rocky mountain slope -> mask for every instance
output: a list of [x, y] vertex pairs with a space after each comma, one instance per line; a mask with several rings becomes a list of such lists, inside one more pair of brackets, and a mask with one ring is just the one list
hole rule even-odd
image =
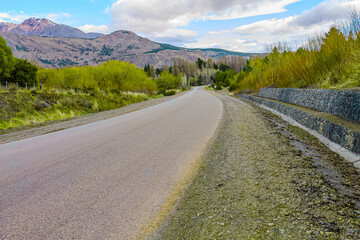
[[85, 33], [79, 29], [65, 25], [55, 23], [47, 19], [33, 18], [29, 18], [20, 24], [8, 23], [0, 23], [0, 33], [14, 33], [22, 35], [36, 36], [49, 37], [56, 37], [77, 38], [81, 38], [90, 39], [99, 37], [103, 35], [99, 33]]
[[130, 31], [118, 31], [111, 34], [89, 39], [89, 35], [95, 37], [96, 34], [89, 34], [85, 37], [83, 32], [78, 29], [63, 25], [57, 24], [45, 19], [38, 19], [32, 18], [19, 25], [8, 23], [0, 23], [0, 36], [4, 38], [16, 57], [24, 59], [33, 60], [46, 67], [59, 67], [72, 66], [95, 65], [105, 61], [112, 60], [127, 61], [135, 64], [140, 67], [144, 67], [148, 63], [157, 67], [161, 67], [165, 65], [172, 65], [175, 58], [181, 58], [194, 61], [199, 57], [205, 59], [209, 57], [216, 58], [225, 55], [232, 55], [249, 56], [250, 54], [244, 53], [232, 52], [220, 49], [192, 49], [182, 48], [166, 44], [157, 43], [145, 38], [143, 38]]

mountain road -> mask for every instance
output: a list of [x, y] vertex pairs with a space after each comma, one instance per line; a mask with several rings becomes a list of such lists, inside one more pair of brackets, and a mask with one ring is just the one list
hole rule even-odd
[[47, 134], [0, 145], [0, 239], [130, 239], [136, 236], [158, 210], [172, 191], [182, 173], [199, 157], [214, 134], [222, 117], [223, 111], [222, 101], [198, 87], [182, 96], [160, 104], [113, 118]]

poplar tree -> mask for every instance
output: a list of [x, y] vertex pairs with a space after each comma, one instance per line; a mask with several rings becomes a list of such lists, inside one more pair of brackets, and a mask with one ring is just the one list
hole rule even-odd
[[11, 48], [7, 46], [6, 42], [1, 36], [0, 38], [0, 80], [3, 81], [9, 79], [14, 68], [14, 59]]

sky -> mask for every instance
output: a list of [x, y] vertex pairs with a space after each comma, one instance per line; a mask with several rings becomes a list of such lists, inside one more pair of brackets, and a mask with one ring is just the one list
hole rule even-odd
[[36, 0], [0, 0], [0, 22], [7, 22], [20, 23], [30, 17], [47, 18], [55, 22], [76, 27], [86, 32], [99, 32], [107, 34], [117, 30], [127, 30], [157, 42], [192, 48], [221, 48], [233, 51], [258, 53], [266, 51], [270, 46], [279, 42], [286, 43], [294, 49], [303, 45], [307, 39], [313, 36], [325, 33], [330, 27], [344, 24], [349, 18], [352, 9], [360, 9], [360, 0], [171, 0]]

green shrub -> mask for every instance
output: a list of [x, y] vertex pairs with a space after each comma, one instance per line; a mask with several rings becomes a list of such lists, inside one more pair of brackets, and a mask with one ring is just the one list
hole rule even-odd
[[176, 94], [176, 91], [174, 90], [168, 90], [168, 91], [162, 88], [163, 89], [160, 89], [157, 93], [157, 95], [171, 96]]
[[295, 52], [287, 51], [279, 52], [275, 47], [269, 56], [262, 58], [252, 59], [248, 61], [247, 71], [243, 71], [238, 74], [239, 81], [238, 86], [239, 91], [246, 89], [250, 89], [253, 91], [258, 92], [260, 88], [268, 87], [272, 85], [281, 88], [286, 87], [309, 88], [326, 88], [343, 89], [360, 86], [360, 37], [353, 38], [351, 35], [346, 36], [339, 30], [335, 28], [331, 28], [329, 32], [322, 38], [317, 38], [310, 40], [306, 48], [300, 48]]
[[167, 96], [171, 96], [176, 94], [176, 91], [172, 90], [168, 91], [166, 91], [164, 95]]
[[156, 81], [148, 77], [146, 73], [141, 69], [138, 68], [134, 65], [127, 62], [121, 62], [112, 60], [96, 66], [72, 67], [57, 69], [39, 69], [37, 75], [38, 82], [50, 87], [55, 86], [56, 88], [59, 86], [65, 86], [73, 88], [80, 88], [89, 92], [93, 97], [101, 94], [100, 89], [107, 91], [122, 91], [143, 92], [149, 94], [155, 93], [157, 89]]

